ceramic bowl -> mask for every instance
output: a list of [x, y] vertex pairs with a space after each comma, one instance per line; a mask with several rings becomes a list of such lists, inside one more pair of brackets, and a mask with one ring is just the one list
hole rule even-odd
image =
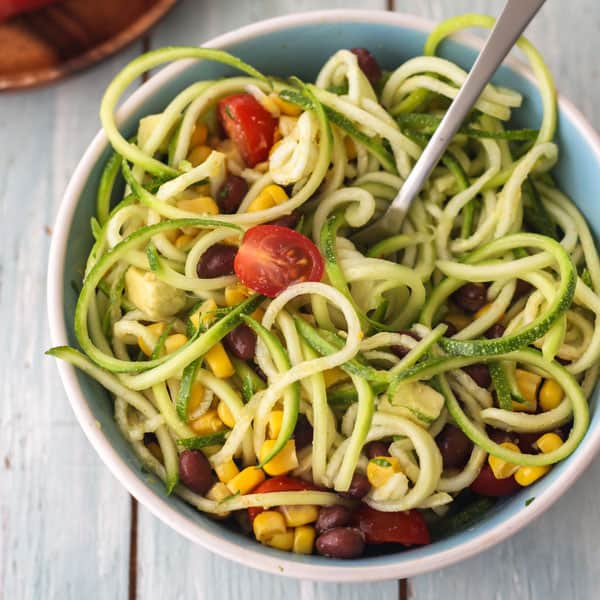
[[[176, 497], [168, 497], [161, 482], [149, 480], [132, 450], [121, 435], [113, 419], [112, 403], [102, 386], [65, 363], [59, 362], [60, 375], [78, 421], [103, 461], [128, 490], [155, 515], [185, 537], [225, 557], [273, 573], [311, 579], [349, 582], [409, 577], [463, 560], [509, 537], [542, 513], [569, 488], [597, 453], [600, 446], [600, 412], [596, 408], [599, 392], [593, 395], [591, 426], [579, 448], [538, 483], [497, 504], [481, 522], [448, 538], [428, 546], [380, 556], [347, 561], [296, 555], [265, 547], [203, 515]], [[422, 52], [424, 41], [433, 24], [414, 17], [395, 13], [345, 10], [299, 14], [260, 22], [212, 39], [206, 46], [226, 49], [268, 74], [284, 76], [293, 74], [311, 82], [328, 57], [340, 48], [368, 47], [385, 67], [391, 68]], [[48, 299], [52, 344], [75, 344], [72, 324], [76, 299], [71, 282], [80, 282], [85, 259], [92, 244], [89, 223], [95, 208], [95, 195], [101, 171], [110, 153], [105, 136], [100, 131], [87, 148], [68, 185], [55, 225], [49, 266]], [[597, 207], [597, 191], [600, 180], [600, 139], [570, 102], [561, 98], [557, 137], [561, 159], [553, 171], [559, 183], [584, 212], [593, 230], [600, 233], [600, 212]], [[167, 67], [132, 94], [117, 115], [126, 137], [133, 133], [139, 117], [162, 110], [179, 91], [196, 80], [211, 79], [231, 74], [227, 67], [214, 63], [184, 61]], [[535, 127], [541, 117], [541, 103], [534, 80], [522, 64], [510, 62], [499, 70], [494, 82], [522, 91], [526, 100], [513, 119], [520, 126]], [[474, 62], [477, 44], [474, 38], [464, 37], [442, 43], [440, 54], [467, 68]], [[536, 501], [526, 507], [525, 500], [534, 496]]]

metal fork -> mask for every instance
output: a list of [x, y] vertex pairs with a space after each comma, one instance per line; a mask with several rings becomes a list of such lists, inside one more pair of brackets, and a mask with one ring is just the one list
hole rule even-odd
[[487, 84], [529, 23], [546, 0], [508, 0], [462, 86], [435, 132], [384, 215], [371, 225], [352, 236], [352, 240], [361, 245], [368, 245], [398, 232], [408, 212], [412, 202], [419, 193], [431, 172], [438, 162]]

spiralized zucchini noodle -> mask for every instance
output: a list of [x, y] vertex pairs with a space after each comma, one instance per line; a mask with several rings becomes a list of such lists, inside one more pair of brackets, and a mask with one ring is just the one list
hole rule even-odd
[[[382, 214], [396, 194], [468, 74], [460, 66], [435, 55], [440, 41], [462, 28], [493, 26], [489, 17], [468, 15], [443, 22], [429, 36], [423, 54], [381, 73], [369, 52], [341, 49], [326, 61], [314, 83], [272, 78], [223, 51], [189, 47], [156, 50], [134, 60], [109, 84], [100, 109], [103, 128], [114, 150], [101, 178], [91, 249], [74, 317], [78, 348], [60, 347], [48, 351], [98, 380], [114, 397], [115, 420], [146, 468], [165, 482], [166, 490], [219, 519], [233, 514], [243, 526], [247, 508], [257, 540], [284, 550], [312, 553], [315, 521], [328, 505], [359, 515], [350, 529], [364, 542], [426, 543], [430, 539], [383, 539], [363, 527], [364, 514], [400, 513], [449, 534], [455, 521], [464, 525], [483, 505], [464, 508], [465, 495], [502, 496], [532, 484], [577, 449], [589, 424], [588, 399], [597, 381], [600, 350], [600, 261], [590, 230], [574, 203], [559, 189], [550, 172], [561, 156], [555, 141], [556, 99], [552, 78], [537, 50], [525, 38], [518, 42], [536, 76], [543, 107], [542, 121], [526, 129], [511, 128], [511, 116], [524, 100], [518, 92], [489, 83], [420, 194], [398, 233], [367, 248], [355, 243], [353, 235]], [[126, 88], [148, 69], [183, 58], [219, 61], [242, 72], [227, 79], [194, 82], [174, 97], [162, 112], [142, 118], [134, 137], [126, 140], [116, 124], [114, 110]], [[247, 257], [256, 226], [276, 224], [278, 252], [260, 245]], [[268, 280], [285, 280], [273, 294], [253, 286], [249, 270]], [[317, 551], [339, 557], [341, 550], [328, 550], [327, 527], [318, 520]], [[308, 274], [302, 248], [313, 248], [323, 272]]]

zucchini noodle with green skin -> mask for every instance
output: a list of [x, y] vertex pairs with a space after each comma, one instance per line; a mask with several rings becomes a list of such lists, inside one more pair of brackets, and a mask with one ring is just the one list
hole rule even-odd
[[[585, 219], [555, 183], [549, 171], [561, 158], [554, 140], [556, 109], [554, 83], [539, 53], [525, 38], [518, 41], [537, 78], [543, 107], [542, 123], [514, 130], [510, 118], [524, 100], [518, 92], [489, 84], [419, 195], [398, 233], [367, 248], [353, 243], [353, 235], [381, 215], [396, 194], [468, 74], [460, 66], [435, 55], [440, 41], [463, 28], [493, 26], [492, 18], [468, 14], [445, 21], [429, 35], [423, 54], [383, 73], [367, 49], [339, 50], [325, 62], [314, 83], [272, 78], [224, 51], [189, 47], [155, 50], [132, 61], [108, 86], [99, 114], [113, 150], [99, 184], [92, 246], [73, 318], [79, 350], [62, 346], [48, 351], [97, 380], [114, 396], [115, 420], [146, 468], [165, 482], [166, 490], [216, 518], [236, 518], [247, 511], [255, 538], [280, 550], [344, 557], [340, 535], [358, 557], [366, 544], [388, 542], [414, 546], [431, 541], [426, 524], [436, 522], [431, 531], [451, 531], [460, 521], [462, 491], [497, 498], [532, 484], [577, 449], [589, 424], [588, 398], [598, 378], [600, 353], [600, 259]], [[182, 58], [218, 61], [243, 73], [222, 80], [193, 82], [158, 113], [144, 117], [130, 140], [120, 132], [113, 112], [123, 91], [147, 69]], [[478, 499], [476, 512], [494, 503]], [[422, 533], [407, 539], [408, 529]]]

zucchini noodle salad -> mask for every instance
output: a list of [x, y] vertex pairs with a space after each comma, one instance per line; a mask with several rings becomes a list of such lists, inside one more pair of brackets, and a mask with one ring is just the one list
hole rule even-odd
[[[110, 82], [101, 104], [101, 122], [114, 151], [102, 173], [91, 230], [95, 241], [88, 258], [73, 321], [80, 350], [62, 346], [48, 351], [96, 379], [113, 395], [116, 422], [146, 469], [165, 482], [166, 491], [272, 547], [290, 552], [348, 558], [391, 552], [443, 538], [477, 521], [496, 503], [541, 478], [576, 449], [589, 425], [588, 399], [597, 381], [600, 349], [600, 263], [591, 232], [578, 209], [558, 188], [550, 172], [560, 157], [554, 138], [558, 110], [553, 80], [538, 51], [523, 37], [518, 43], [536, 78], [543, 106], [543, 119], [531, 129], [510, 128], [511, 113], [524, 101], [518, 92], [489, 84], [414, 203], [399, 233], [366, 248], [355, 234], [386, 211], [467, 75], [461, 67], [435, 55], [441, 41], [463, 28], [494, 26], [490, 16], [466, 15], [443, 22], [428, 37], [422, 54], [384, 72], [367, 48], [340, 49], [324, 63], [314, 83], [270, 77], [222, 50], [176, 46], [149, 52], [132, 61]], [[188, 85], [159, 113], [141, 118], [134, 137], [126, 140], [116, 126], [114, 110], [125, 89], [149, 69], [183, 58], [217, 61], [239, 70], [240, 75]]]

